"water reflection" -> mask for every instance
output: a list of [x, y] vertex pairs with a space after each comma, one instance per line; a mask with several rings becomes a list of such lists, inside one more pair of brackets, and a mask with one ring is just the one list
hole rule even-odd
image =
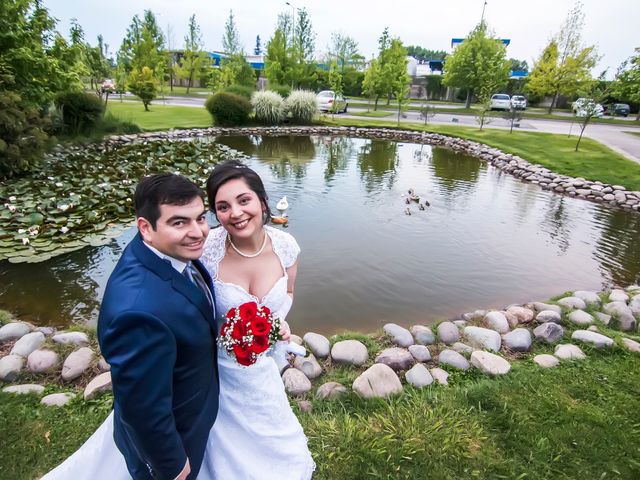
[[393, 186], [396, 176], [396, 169], [398, 165], [398, 143], [380, 140], [371, 140], [360, 147], [357, 156], [361, 179], [365, 190], [370, 193], [381, 188], [389, 189]]
[[603, 276], [609, 281], [605, 283], [622, 286], [637, 282], [640, 274], [640, 244], [638, 240], [640, 232], [640, 215], [631, 215], [622, 211], [603, 208], [595, 214], [595, 218], [601, 229], [601, 234], [596, 243], [597, 247], [593, 254], [600, 264]]

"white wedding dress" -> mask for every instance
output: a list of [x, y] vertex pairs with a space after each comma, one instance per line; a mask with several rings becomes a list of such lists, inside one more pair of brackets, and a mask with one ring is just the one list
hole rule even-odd
[[[219, 347], [218, 354], [220, 389], [218, 416], [210, 433], [203, 462], [196, 480], [309, 480], [316, 466], [307, 447], [307, 439], [289, 404], [282, 380], [275, 362], [269, 353], [260, 357], [256, 363], [248, 367], [239, 365]], [[222, 228], [212, 229], [207, 240], [202, 260], [213, 278], [219, 329], [227, 310], [249, 301], [255, 301], [269, 309], [283, 320], [291, 307], [291, 300], [287, 293], [287, 279], [286, 269], [294, 264], [300, 251], [296, 242], [291, 235], [271, 227], [265, 227], [283, 267], [283, 275], [263, 299], [259, 300], [237, 285], [220, 281], [217, 277], [218, 265], [225, 253], [226, 231]], [[113, 412], [91, 437], [67, 460], [42, 478], [42, 480], [130, 480], [124, 459], [113, 441]]]

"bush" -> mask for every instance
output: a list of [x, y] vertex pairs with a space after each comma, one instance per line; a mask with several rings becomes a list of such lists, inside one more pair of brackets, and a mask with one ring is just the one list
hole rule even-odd
[[157, 84], [158, 82], [153, 70], [145, 65], [141, 70], [134, 68], [130, 74], [128, 80], [128, 87], [130, 92], [138, 97], [142, 100], [145, 110], [148, 111], [148, 107], [153, 99], [155, 99], [157, 95]]
[[209, 97], [205, 103], [205, 107], [212, 116], [215, 124], [222, 126], [238, 126], [246, 124], [251, 110], [251, 105], [248, 99], [233, 93], [219, 92]]
[[221, 90], [224, 92], [237, 94], [251, 101], [252, 95], [255, 91], [255, 89], [251, 87], [244, 85], [230, 85]]
[[106, 134], [132, 134], [141, 132], [141, 128], [136, 124], [132, 122], [122, 120], [113, 115], [111, 112], [107, 112], [97, 126], [97, 130], [101, 133]]
[[101, 99], [94, 94], [82, 92], [61, 92], [55, 96], [55, 104], [62, 114], [62, 129], [64, 133], [74, 135], [90, 133], [95, 127], [102, 117], [104, 112], [104, 106]]
[[285, 101], [285, 109], [290, 115], [293, 122], [305, 124], [311, 123], [314, 117], [318, 112], [317, 102], [315, 93], [307, 90], [294, 90]]
[[269, 84], [269, 90], [276, 92], [284, 98], [288, 97], [290, 95], [291, 91], [291, 87], [286, 85], [273, 84], [273, 85]]
[[256, 120], [267, 125], [276, 125], [283, 121], [285, 115], [283, 98], [277, 93], [269, 90], [254, 93], [251, 99], [251, 103], [254, 111]]

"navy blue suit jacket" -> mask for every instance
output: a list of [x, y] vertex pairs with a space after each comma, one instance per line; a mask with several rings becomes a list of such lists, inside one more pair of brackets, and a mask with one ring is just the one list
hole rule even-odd
[[[114, 397], [114, 440], [125, 459], [133, 479], [173, 479], [181, 472], [188, 457], [191, 469], [190, 479], [196, 477], [201, 465], [209, 433], [217, 414], [219, 385], [216, 358], [216, 333], [215, 314], [203, 292], [147, 247], [138, 234], [126, 248], [108, 282], [98, 321], [98, 337], [101, 350], [111, 369]], [[213, 293], [210, 276], [199, 261], [193, 263], [198, 268]]]

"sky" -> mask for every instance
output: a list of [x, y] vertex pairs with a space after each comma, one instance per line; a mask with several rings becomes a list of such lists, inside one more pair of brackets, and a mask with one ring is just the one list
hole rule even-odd
[[[67, 37], [71, 18], [76, 18], [85, 31], [87, 41], [95, 46], [97, 34], [102, 34], [114, 57], [134, 15], [141, 16], [147, 8], [154, 12], [165, 35], [170, 32], [172, 47], [182, 48], [189, 17], [195, 13], [207, 51], [221, 50], [223, 30], [229, 11], [233, 10], [241, 41], [247, 53], [253, 53], [257, 34], [261, 39], [263, 48], [274, 32], [278, 14], [305, 8], [309, 14], [316, 36], [316, 50], [319, 54], [326, 52], [333, 31], [351, 36], [358, 42], [361, 54], [370, 59], [377, 52], [377, 40], [385, 27], [389, 27], [391, 36], [400, 38], [405, 45], [417, 45], [434, 50], [451, 51], [450, 42], [453, 37], [464, 37], [481, 19], [484, 0], [444, 0], [440, 1], [414, 0], [380, 1], [294, 0], [288, 6], [285, 0], [248, 0], [240, 1], [216, 0], [102, 0], [43, 0], [43, 4], [58, 21], [57, 29]], [[497, 37], [510, 39], [511, 43], [507, 49], [508, 57], [527, 61], [531, 67], [551, 37], [558, 32], [567, 14], [574, 4], [574, 0], [487, 0], [484, 17]], [[596, 76], [607, 68], [609, 79], [623, 60], [632, 55], [635, 47], [640, 47], [640, 0], [583, 0], [585, 23], [581, 39], [585, 45], [596, 45], [602, 58], [593, 72]]]

